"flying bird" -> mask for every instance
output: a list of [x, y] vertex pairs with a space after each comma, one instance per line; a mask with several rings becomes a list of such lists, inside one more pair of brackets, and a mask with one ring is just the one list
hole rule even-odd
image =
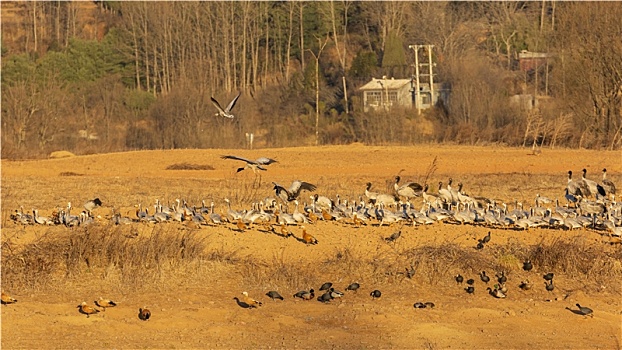
[[231, 119], [235, 117], [234, 116], [231, 112], [240, 96], [240, 92], [228, 105], [225, 109], [222, 108], [217, 100], [213, 97], [211, 97], [211, 100], [215, 107], [218, 109], [218, 113], [214, 114], [217, 116], [220, 116]]
[[257, 170], [267, 171], [267, 169], [263, 166], [272, 164], [278, 161], [270, 158], [262, 157], [255, 160], [252, 160], [232, 155], [224, 155], [220, 157], [223, 159], [229, 159], [238, 160], [246, 162], [245, 166], [237, 169], [237, 172], [240, 172], [247, 168], [252, 170], [255, 174]]
[[280, 185], [273, 181], [274, 186], [273, 189], [275, 190], [276, 196], [280, 198], [283, 202], [288, 203], [286, 202], [291, 202], [297, 199], [300, 194], [301, 190], [315, 191], [316, 187], [315, 185], [303, 181], [295, 180], [292, 184], [288, 189]]

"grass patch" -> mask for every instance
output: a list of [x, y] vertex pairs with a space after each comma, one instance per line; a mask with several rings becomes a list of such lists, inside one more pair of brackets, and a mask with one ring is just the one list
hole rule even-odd
[[184, 162], [182, 163], [178, 163], [172, 164], [166, 167], [166, 170], [214, 170], [216, 169], [212, 166], [207, 164], [196, 164]]
[[59, 173], [59, 176], [84, 176], [84, 174], [72, 172], [70, 171], [66, 172], [63, 172]]

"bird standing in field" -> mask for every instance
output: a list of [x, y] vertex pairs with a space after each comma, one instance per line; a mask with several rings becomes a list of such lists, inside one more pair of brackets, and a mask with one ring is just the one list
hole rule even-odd
[[579, 311], [579, 313], [585, 316], [588, 316], [593, 317], [593, 310], [587, 307], [583, 307], [579, 304], [577, 302], [576, 306], [578, 307]]
[[304, 291], [300, 291], [293, 295], [294, 298], [300, 298], [304, 300], [310, 300], [314, 298], [315, 296], [314, 289], [310, 289], [309, 291], [303, 290]]
[[402, 197], [406, 198], [407, 201], [422, 194], [423, 188], [420, 184], [413, 182], [408, 182], [401, 185], [399, 183], [401, 179], [399, 175], [395, 177], [394, 189], [397, 194]]
[[318, 244], [318, 240], [315, 237], [308, 233], [305, 227], [306, 226], [301, 226], [303, 231], [303, 235], [302, 238], [306, 245], [307, 244], [311, 244], [316, 245]]
[[140, 320], [146, 321], [150, 319], [151, 315], [151, 312], [145, 307], [141, 308], [139, 308], [139, 312], [138, 316]]
[[95, 198], [95, 199], [87, 201], [84, 205], [84, 207], [88, 214], [90, 215], [93, 209], [94, 210], [96, 208], [101, 206], [102, 204], [101, 200], [99, 198]]
[[321, 286], [319, 290], [321, 291], [325, 290], [329, 290], [332, 286], [333, 284], [331, 282], [327, 282], [325, 283]]
[[8, 294], [4, 293], [6, 292], [1, 292], [1, 296], [0, 301], [1, 299], [1, 304], [5, 305], [15, 303], [17, 302], [17, 300]]
[[386, 238], [385, 237], [385, 241], [390, 242], [392, 242], [399, 238], [401, 235], [401, 230], [398, 231], [394, 233], [390, 236]]
[[217, 100], [213, 97], [211, 97], [212, 104], [217, 108], [218, 112], [214, 115], [219, 116], [220, 116], [231, 119], [235, 117], [234, 116], [231, 112], [231, 111], [234, 107], [241, 94], [242, 93], [238, 93], [238, 95], [229, 103], [225, 109], [223, 109]]
[[243, 297], [242, 301], [249, 305], [250, 308], [253, 308], [258, 306], [262, 306], [264, 304], [260, 301], [258, 301], [250, 297], [249, 298], [248, 292], [244, 291], [246, 292], [242, 292]]
[[284, 300], [283, 296], [282, 296], [276, 291], [270, 291], [266, 293], [266, 296], [270, 297], [274, 302], [276, 298], [277, 299]]
[[86, 315], [88, 319], [91, 314], [95, 314], [100, 312], [99, 310], [89, 305], [84, 301], [79, 305], [76, 307], [79, 308], [79, 312]]
[[484, 271], [483, 270], [480, 274], [480, 278], [483, 282], [488, 283], [490, 281], [490, 277], [486, 275], [486, 272]]
[[382, 294], [381, 291], [377, 290], [373, 290], [370, 294], [370, 295], [372, 298], [374, 300], [381, 297]]
[[266, 166], [278, 162], [272, 158], [262, 157], [255, 159], [257, 160], [252, 160], [232, 155], [224, 155], [220, 158], [225, 159], [239, 160], [246, 163], [244, 167], [237, 168], [237, 172], [241, 172], [245, 169], [251, 169], [255, 174], [257, 170], [265, 171], [268, 170], [262, 166]]
[[345, 290], [348, 291], [355, 291], [355, 292], [360, 288], [360, 284], [356, 282], [353, 283], [347, 286]]
[[99, 300], [94, 301], [95, 305], [96, 305], [101, 308], [103, 308], [104, 312], [108, 307], [113, 307], [117, 305], [118, 304], [113, 301], [108, 299], [103, 299], [103, 297], [100, 297]]
[[457, 283], [457, 284], [461, 284], [464, 280], [463, 276], [459, 274], [454, 277]]
[[273, 189], [275, 190], [276, 196], [282, 200], [285, 203], [291, 202], [297, 199], [300, 194], [302, 190], [315, 191], [316, 187], [315, 185], [303, 181], [295, 180], [288, 189], [280, 185], [273, 181], [274, 186]]
[[523, 270], [527, 271], [528, 272], [532, 270], [533, 266], [533, 265], [529, 259], [527, 259], [523, 264]]

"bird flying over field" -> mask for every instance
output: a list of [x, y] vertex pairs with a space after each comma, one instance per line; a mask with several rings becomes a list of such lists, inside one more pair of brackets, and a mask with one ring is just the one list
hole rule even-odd
[[245, 159], [247, 158], [240, 157], [233, 155], [224, 155], [220, 157], [223, 159], [229, 159], [238, 160], [242, 161], [246, 163], [244, 167], [237, 168], [237, 172], [242, 171], [247, 168], [252, 170], [255, 174], [257, 170], [267, 171], [267, 169], [263, 166], [278, 162], [276, 160], [269, 158], [265, 157], [261, 157], [255, 160]]
[[278, 197], [285, 203], [293, 201], [297, 199], [300, 194], [301, 190], [315, 191], [316, 187], [315, 185], [306, 182], [295, 180], [289, 188], [287, 189], [280, 185], [275, 182], [273, 182], [276, 195]]
[[217, 100], [213, 97], [211, 97], [211, 100], [214, 105], [218, 110], [218, 113], [214, 114], [217, 116], [220, 116], [231, 119], [235, 117], [234, 116], [231, 112], [240, 96], [240, 92], [228, 105], [225, 109], [223, 109]]

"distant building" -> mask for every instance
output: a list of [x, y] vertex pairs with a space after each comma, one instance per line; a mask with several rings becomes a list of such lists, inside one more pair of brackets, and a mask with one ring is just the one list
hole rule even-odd
[[547, 63], [548, 59], [551, 58], [551, 55], [547, 53], [530, 52], [526, 50], [522, 50], [519, 54], [519, 64], [520, 70], [527, 72], [530, 71], [535, 71], [539, 67]]
[[[415, 97], [414, 84], [412, 79], [397, 79], [393, 78], [387, 79], [381, 79], [371, 78], [372, 80], [358, 89], [363, 91], [363, 97], [364, 111], [366, 112], [383, 108], [388, 109], [395, 107], [415, 108]], [[421, 97], [421, 109], [428, 109], [435, 105], [439, 99], [445, 100], [441, 83], [434, 83], [434, 94], [431, 93], [429, 83], [421, 83], [419, 92]]]

